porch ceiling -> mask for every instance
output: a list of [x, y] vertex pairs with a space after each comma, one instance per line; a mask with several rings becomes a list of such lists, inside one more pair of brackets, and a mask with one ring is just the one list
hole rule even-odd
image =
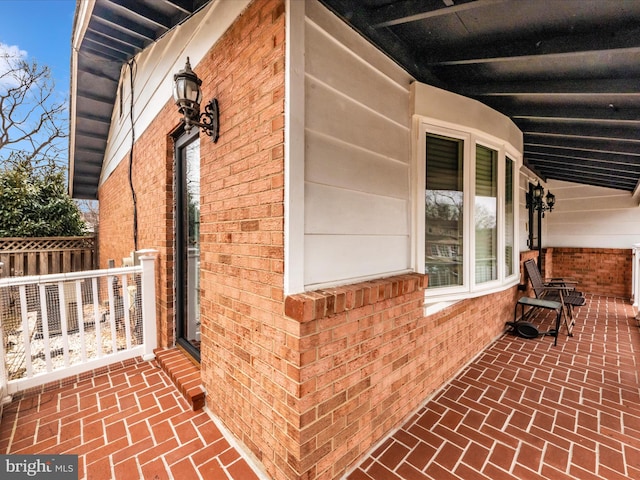
[[[71, 112], [72, 117], [69, 154], [70, 192], [74, 198], [95, 199], [104, 155], [122, 66], [138, 53], [205, 5], [210, 0], [96, 0], [91, 11], [83, 19], [83, 0], [77, 0], [76, 14], [73, 37], [80, 36], [80, 45], [74, 45], [78, 53], [72, 61]], [[81, 34], [77, 30], [81, 29], [86, 18], [86, 30]]]
[[[319, 0], [386, 53], [418, 80], [476, 99], [509, 116], [524, 133], [524, 163], [544, 179], [555, 179], [613, 188], [632, 192], [637, 188], [640, 171], [640, 2], [617, 0], [421, 0]], [[75, 198], [95, 198], [122, 64], [201, 8], [208, 0], [96, 0], [72, 66], [72, 124], [70, 140], [70, 191]], [[74, 36], [79, 25], [76, 17]]]
[[526, 165], [542, 177], [618, 189], [632, 192], [637, 188], [640, 171], [640, 2], [616, 0], [348, 0], [319, 0], [420, 81], [476, 99], [510, 117], [524, 133], [524, 160]]

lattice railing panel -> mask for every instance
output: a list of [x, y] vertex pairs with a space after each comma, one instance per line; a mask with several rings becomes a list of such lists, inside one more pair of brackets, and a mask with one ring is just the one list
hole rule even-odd
[[96, 244], [94, 235], [85, 237], [19, 238], [0, 238], [0, 278], [18, 276], [63, 273], [91, 270], [96, 267]]
[[23, 252], [43, 251], [50, 250], [70, 250], [95, 248], [95, 236], [86, 236], [84, 237], [45, 237], [23, 238], [0, 238], [0, 252], [6, 253]]

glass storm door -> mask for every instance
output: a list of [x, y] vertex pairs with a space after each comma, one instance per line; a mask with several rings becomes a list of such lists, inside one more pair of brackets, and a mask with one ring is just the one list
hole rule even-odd
[[200, 361], [200, 145], [196, 130], [196, 135], [184, 135], [179, 138], [176, 144], [176, 235], [176, 342], [196, 359]]

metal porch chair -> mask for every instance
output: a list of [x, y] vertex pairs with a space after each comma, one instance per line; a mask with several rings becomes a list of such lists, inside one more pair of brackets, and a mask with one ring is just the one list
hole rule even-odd
[[586, 299], [583, 294], [575, 289], [577, 283], [571, 280], [559, 278], [554, 278], [547, 281], [544, 280], [534, 260], [530, 259], [523, 262], [533, 289], [537, 298], [547, 300], [560, 302], [562, 305], [562, 312], [564, 319], [564, 323], [567, 328], [568, 335], [572, 337], [572, 331], [575, 324], [575, 320], [573, 308], [585, 305]]

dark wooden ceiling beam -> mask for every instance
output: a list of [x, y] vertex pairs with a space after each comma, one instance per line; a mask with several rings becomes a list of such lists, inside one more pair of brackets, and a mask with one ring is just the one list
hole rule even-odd
[[588, 138], [621, 142], [629, 142], [640, 146], [640, 132], [635, 124], [628, 126], [617, 125], [613, 126], [598, 124], [594, 122], [590, 124], [566, 122], [559, 122], [537, 121], [519, 120], [516, 123], [523, 132], [525, 136], [529, 134], [543, 134], [556, 137], [581, 138]]
[[623, 31], [621, 26], [615, 25], [607, 28], [603, 27], [584, 33], [559, 34], [551, 37], [548, 32], [540, 31], [534, 33], [523, 39], [512, 39], [508, 41], [501, 40], [490, 44], [478, 43], [468, 44], [458, 48], [440, 49], [423, 53], [429, 53], [429, 65], [453, 65], [485, 63], [517, 58], [536, 58], [542, 56], [561, 57], [590, 54], [620, 50], [627, 52], [634, 52], [640, 45], [640, 28], [629, 28]]
[[577, 138], [553, 136], [543, 134], [537, 135], [530, 132], [524, 139], [524, 148], [535, 148], [566, 149], [579, 152], [592, 152], [597, 155], [601, 154], [605, 155], [609, 154], [613, 155], [640, 156], [640, 149], [637, 144], [633, 143], [584, 138], [584, 137]]
[[156, 0], [158, 1], [171, 6], [182, 13], [189, 14], [193, 13], [194, 9], [195, 9], [193, 0]]
[[85, 90], [78, 90], [76, 94], [79, 97], [85, 98], [89, 100], [109, 105], [113, 105], [113, 100], [109, 97], [105, 95], [99, 95], [94, 92], [90, 92]]
[[106, 145], [106, 140], [103, 134], [99, 132], [83, 130], [78, 129], [77, 131], [76, 129], [76, 137], [85, 137], [91, 139], [104, 141], [105, 147]]
[[628, 165], [614, 164], [615, 171], [612, 170], [612, 165], [605, 162], [599, 162], [575, 158], [560, 158], [549, 155], [539, 155], [527, 153], [528, 161], [533, 163], [541, 168], [545, 168], [551, 166], [568, 170], [576, 170], [585, 173], [601, 173], [614, 174], [620, 177], [630, 177], [637, 178], [640, 173], [640, 165]]
[[577, 172], [559, 172], [552, 171], [542, 173], [543, 178], [559, 180], [585, 185], [608, 188], [630, 192], [635, 191], [636, 181], [619, 180], [615, 178], [609, 177], [608, 178], [595, 176], [591, 177], [584, 176]]
[[575, 160], [596, 161], [606, 163], [613, 165], [627, 165], [640, 166], [640, 153], [631, 154], [604, 152], [582, 149], [576, 149], [547, 146], [542, 146], [525, 144], [525, 151], [530, 155], [554, 157], [564, 159]]
[[579, 168], [569, 170], [565, 169], [546, 166], [536, 163], [536, 165], [547, 179], [556, 179], [565, 181], [569, 181], [577, 183], [587, 183], [593, 185], [603, 186], [605, 185], [611, 188], [621, 188], [628, 191], [633, 190], [637, 182], [637, 175], [628, 177], [624, 176], [616, 175], [612, 173], [604, 173], [600, 174], [588, 173]]
[[578, 97], [591, 95], [598, 96], [610, 94], [640, 96], [640, 77], [630, 78], [584, 79], [558, 80], [529, 81], [513, 82], [498, 82], [475, 84], [465, 82], [455, 86], [461, 94], [468, 96], [472, 95], [477, 97], [484, 96], [516, 96], [520, 95], [543, 96], [563, 96], [574, 95]]
[[[489, 49], [485, 50], [483, 56], [474, 56], [466, 58], [461, 58], [453, 59], [450, 57], [437, 61], [429, 60], [427, 67], [433, 69], [435, 68], [485, 65], [518, 61], [523, 62], [539, 62], [542, 64], [549, 63], [549, 61], [560, 61], [574, 59], [589, 59], [597, 57], [616, 55], [627, 57], [640, 54], [640, 45], [635, 45], [630, 47], [593, 50], [566, 51], [553, 53], [533, 52], [526, 52], [522, 51], [517, 54], [505, 55], [500, 52]], [[430, 57], [430, 52], [423, 52], [423, 55]]]
[[98, 115], [83, 111], [76, 112], [76, 117], [83, 119], [97, 122], [105, 124], [110, 124], [111, 120], [111, 116], [104, 116]]
[[126, 59], [126, 55], [111, 48], [106, 47], [90, 39], [86, 38], [83, 42], [83, 48], [82, 50], [83, 54], [91, 54], [99, 57], [106, 61], [113, 62], [122, 63]]
[[141, 37], [132, 35], [118, 30], [106, 24], [98, 22], [91, 22], [88, 28], [88, 31], [95, 35], [99, 35], [115, 43], [125, 45], [129, 48], [135, 51], [139, 51], [144, 48], [145, 42]]
[[122, 56], [125, 58], [130, 58], [141, 49], [124, 42], [115, 41], [111, 38], [94, 30], [88, 29], [83, 42], [88, 42], [87, 45], [91, 45], [95, 49], [99, 47], [106, 52], [111, 52], [114, 57], [118, 55]]
[[122, 14], [128, 17], [133, 16], [144, 23], [151, 24], [166, 31], [172, 27], [174, 23], [171, 17], [162, 13], [158, 10], [150, 7], [145, 3], [134, 0], [118, 0], [118, 2], [114, 4], [114, 8], [124, 13]]
[[564, 122], [569, 121], [579, 123], [595, 122], [602, 123], [605, 128], [608, 125], [627, 125], [640, 127], [640, 108], [634, 108], [618, 109], [615, 107], [609, 108], [606, 104], [599, 108], [588, 108], [574, 107], [568, 108], [566, 103], [551, 107], [515, 107], [502, 109], [503, 112], [515, 120], [521, 119], [534, 121], [557, 122]]
[[378, 29], [414, 22], [430, 18], [434, 18], [449, 15], [453, 15], [458, 13], [501, 3], [505, 3], [512, 0], [478, 0], [465, 3], [459, 3], [452, 6], [447, 6], [446, 3], [437, 1], [424, 1], [407, 0], [399, 2], [394, 2], [386, 6], [375, 10], [370, 17], [373, 28]]
[[137, 37], [142, 40], [145, 45], [152, 41], [156, 38], [156, 33], [153, 29], [144, 26], [139, 23], [125, 17], [103, 7], [96, 5], [91, 23], [101, 23], [127, 35]]
[[529, 158], [528, 161], [533, 163], [547, 176], [551, 178], [556, 178], [564, 176], [569, 176], [576, 178], [607, 179], [613, 181], [617, 180], [622, 181], [629, 186], [633, 185], [637, 181], [638, 175], [627, 172], [618, 172], [611, 170], [604, 170], [595, 168], [588, 166], [581, 166], [569, 165], [542, 159], [533, 159]]

